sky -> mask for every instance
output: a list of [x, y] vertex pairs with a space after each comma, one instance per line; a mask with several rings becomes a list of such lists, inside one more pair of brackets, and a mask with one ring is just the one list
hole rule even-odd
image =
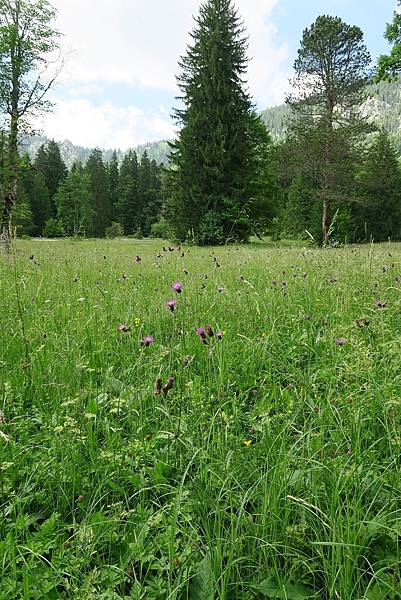
[[[54, 108], [39, 125], [45, 134], [58, 141], [69, 140], [75, 144], [90, 147], [126, 149], [145, 142], [174, 137], [175, 126], [171, 116], [178, 92], [175, 77], [179, 72], [178, 59], [184, 54], [201, 0], [51, 0], [51, 4], [58, 9], [57, 26], [62, 33], [62, 49], [65, 56], [65, 63], [57, 84], [50, 93]], [[386, 23], [391, 21], [397, 0], [290, 0], [234, 0], [239, 12], [244, 21], [249, 38], [248, 54], [250, 61], [248, 73], [249, 90], [259, 110], [283, 102], [302, 33], [321, 14], [337, 15], [348, 23], [360, 26], [365, 35], [365, 40], [374, 60], [379, 54], [389, 51], [383, 35]]]

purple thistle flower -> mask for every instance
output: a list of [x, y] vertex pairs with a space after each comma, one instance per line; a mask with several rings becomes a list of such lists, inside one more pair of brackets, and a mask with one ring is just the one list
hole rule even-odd
[[163, 385], [162, 379], [160, 378], [158, 378], [155, 383], [153, 394], [155, 396], [156, 396], [160, 395]]
[[182, 291], [182, 283], [177, 281], [178, 282], [174, 282], [171, 287], [176, 293], [180, 294]]
[[199, 335], [200, 339], [201, 340], [203, 344], [207, 344], [206, 332], [205, 328], [201, 327], [198, 327], [196, 331], [197, 335]]
[[216, 336], [218, 340], [222, 340], [223, 336], [222, 330], [221, 332], [220, 330], [216, 332]]
[[164, 386], [163, 384], [162, 390], [165, 396], [167, 394], [170, 389], [172, 389], [174, 382], [174, 377], [170, 376], [168, 379], [166, 384]]
[[342, 338], [337, 338], [335, 341], [336, 345], [340, 346], [341, 347], [345, 345], [346, 343], [346, 342], [345, 338], [340, 337]]
[[149, 335], [144, 337], [141, 343], [142, 346], [146, 346], [147, 347], [153, 344], [154, 340], [153, 336], [149, 336]]
[[121, 332], [125, 333], [130, 331], [131, 329], [130, 327], [125, 325], [125, 324], [120, 323], [117, 328], [119, 332]]
[[174, 311], [177, 303], [177, 301], [173, 299], [166, 302], [166, 305], [172, 313]]
[[209, 325], [208, 324], [206, 328], [207, 334], [209, 337], [213, 337], [214, 335], [214, 333], [212, 327]]

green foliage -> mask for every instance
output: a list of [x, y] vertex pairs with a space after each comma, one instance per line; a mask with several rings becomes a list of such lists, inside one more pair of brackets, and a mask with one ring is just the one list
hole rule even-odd
[[90, 226], [88, 228], [89, 235], [96, 237], [104, 237], [107, 228], [111, 225], [112, 209], [107, 172], [103, 161], [101, 149], [95, 148], [89, 157], [85, 167], [85, 172], [88, 176], [90, 185], [92, 217]]
[[[0, 600], [128, 600], [256, 600], [285, 598], [399, 600], [401, 573], [399, 546], [401, 530], [401, 381], [399, 360], [401, 244], [390, 244], [323, 249], [262, 243], [201, 249], [183, 246], [178, 253], [161, 240], [17, 241], [15, 258], [0, 261], [0, 326], [7, 334], [0, 358]], [[166, 393], [157, 393], [156, 379], [166, 380], [173, 375], [173, 387]], [[195, 328], [208, 325], [223, 338], [208, 335], [203, 343]], [[179, 279], [183, 285], [181, 294], [174, 293], [170, 284]], [[174, 296], [178, 302], [172, 313], [164, 303]], [[140, 345], [146, 335], [155, 337], [151, 346]]]
[[88, 173], [87, 175], [79, 165], [75, 165], [65, 180], [60, 183], [55, 197], [55, 201], [57, 209], [57, 217], [62, 226], [64, 233], [69, 236], [75, 236], [82, 235], [91, 230], [94, 212], [91, 203], [91, 183]]
[[322, 598], [318, 595], [313, 590], [309, 589], [301, 583], [295, 584], [288, 583], [283, 585], [279, 584], [276, 579], [267, 579], [260, 584], [259, 589], [263, 596], [269, 598], [276, 600], [278, 599], [291, 600], [309, 600], [315, 598]]
[[[247, 240], [252, 228], [252, 216], [250, 200], [252, 196], [252, 184], [257, 172], [257, 167], [252, 160], [258, 140], [253, 137], [258, 120], [249, 96], [245, 90], [243, 80], [247, 65], [246, 46], [242, 24], [230, 0], [209, 0], [201, 5], [195, 29], [192, 33], [192, 44], [180, 63], [181, 71], [178, 81], [182, 94], [184, 107], [175, 111], [177, 122], [182, 126], [178, 138], [172, 145], [170, 175], [172, 180], [165, 215], [179, 240], [189, 236], [197, 243], [223, 243], [229, 240]], [[210, 223], [214, 230], [207, 230]]]
[[56, 219], [51, 218], [46, 221], [43, 232], [43, 235], [48, 238], [62, 238], [65, 234], [62, 223]]
[[368, 241], [372, 239], [379, 241], [390, 239], [401, 239], [401, 173], [396, 150], [385, 132], [380, 132], [369, 148], [366, 160], [358, 176], [358, 189], [360, 201], [354, 208], [354, 219], [357, 239]]
[[[401, 14], [395, 10], [392, 23], [387, 24], [385, 33], [385, 37], [392, 47], [389, 55], [383, 55], [379, 56], [377, 64], [377, 71], [376, 75], [377, 81], [388, 80], [395, 80], [401, 71]], [[398, 7], [399, 9], [401, 5], [401, 1], [397, 1]]]
[[57, 52], [59, 34], [53, 27], [56, 11], [46, 0], [0, 0], [0, 114], [4, 119], [7, 132], [6, 157], [8, 176], [7, 188], [0, 192], [1, 207], [0, 236], [6, 247], [10, 247], [10, 225], [12, 213], [17, 201], [17, 193], [19, 172], [18, 137], [23, 124], [49, 109], [51, 105], [46, 96], [54, 81], [56, 72], [44, 80], [50, 66], [55, 66], [54, 57]]
[[50, 140], [47, 144], [40, 147], [35, 159], [34, 164], [35, 169], [42, 175], [49, 194], [52, 216], [56, 216], [57, 210], [56, 194], [59, 186], [67, 176], [67, 169], [62, 159], [59, 146], [54, 140]]
[[168, 239], [170, 236], [170, 226], [168, 222], [163, 218], [160, 218], [160, 220], [152, 224], [151, 227], [150, 236], [155, 238]]
[[323, 245], [327, 245], [330, 228], [331, 212], [336, 210], [336, 204], [349, 201], [352, 196], [352, 183], [356, 164], [357, 144], [369, 128], [366, 120], [358, 111], [364, 97], [364, 92], [367, 80], [370, 57], [363, 40], [363, 32], [357, 27], [348, 25], [337, 17], [319, 16], [310, 28], [304, 30], [297, 58], [294, 64], [295, 76], [294, 82], [295, 92], [289, 103], [293, 111], [293, 120], [289, 126], [295, 152], [294, 170], [303, 175], [307, 173], [315, 189], [315, 197], [322, 205], [321, 240]]
[[120, 223], [116, 222], [112, 222], [111, 226], [106, 229], [106, 237], [110, 239], [121, 237], [124, 235], [124, 231], [122, 226]]

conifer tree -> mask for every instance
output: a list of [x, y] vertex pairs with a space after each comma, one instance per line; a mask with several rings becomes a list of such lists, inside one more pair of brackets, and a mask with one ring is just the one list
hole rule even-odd
[[138, 181], [139, 177], [138, 168], [138, 162], [136, 152], [130, 150], [124, 157], [121, 166], [119, 180], [117, 209], [116, 214], [117, 220], [123, 227], [124, 233], [128, 235], [134, 233], [138, 227], [139, 200], [138, 199]]
[[294, 64], [295, 74], [294, 84], [295, 92], [289, 102], [295, 114], [294, 120], [291, 126], [292, 134], [299, 142], [294, 147], [298, 148], [297, 159], [301, 169], [312, 173], [316, 190], [316, 198], [322, 207], [321, 230], [321, 241], [324, 246], [328, 240], [332, 210], [337, 202], [349, 200], [350, 193], [349, 186], [353, 176], [352, 154], [359, 136], [368, 130], [366, 120], [359, 114], [358, 109], [364, 97], [364, 89], [368, 78], [370, 57], [363, 40], [363, 33], [359, 27], [348, 25], [339, 18], [324, 15], [318, 17], [310, 27], [304, 30], [297, 58]]
[[22, 158], [18, 186], [17, 205], [23, 197], [29, 205], [32, 217], [32, 225], [30, 234], [36, 236], [41, 236], [43, 233], [43, 229], [46, 222], [52, 215], [51, 212], [49, 194], [43, 174], [32, 166], [31, 162], [27, 154]]
[[355, 206], [354, 216], [356, 223], [357, 239], [367, 241], [371, 239], [378, 241], [384, 241], [388, 239], [399, 240], [401, 236], [401, 173], [398, 161], [398, 154], [387, 133], [382, 130], [376, 138], [369, 150], [364, 167], [358, 177], [359, 185], [359, 190], [362, 200], [361, 204]]
[[247, 65], [246, 49], [247, 45], [243, 27], [232, 0], [207, 0], [201, 5], [195, 28], [192, 34], [192, 44], [180, 62], [181, 74], [177, 79], [181, 90], [183, 107], [175, 111], [176, 120], [182, 126], [176, 142], [171, 146], [171, 194], [166, 207], [166, 215], [179, 239], [183, 239], [191, 235], [197, 243], [223, 243], [227, 240], [244, 240], [249, 236], [252, 226], [250, 199], [252, 194], [251, 183], [255, 176], [255, 166], [251, 159], [256, 141], [251, 134], [254, 124], [258, 120], [244, 82]]
[[119, 173], [119, 168], [118, 159], [116, 151], [114, 151], [111, 158], [107, 168], [110, 199], [112, 215], [112, 219], [115, 220], [116, 219], [116, 215], [118, 199]]
[[57, 191], [60, 184], [65, 178], [67, 175], [67, 168], [61, 156], [59, 145], [54, 140], [50, 140], [47, 145], [42, 145], [39, 149], [34, 164], [35, 168], [42, 174], [49, 194], [51, 211], [51, 216], [55, 218], [57, 211], [55, 197]]
[[92, 214], [93, 214], [92, 225], [89, 229], [91, 235], [95, 237], [104, 237], [106, 229], [111, 225], [111, 206], [108, 182], [107, 174], [105, 166], [103, 162], [102, 153], [100, 149], [96, 148], [91, 153], [85, 167], [85, 171], [89, 177], [90, 182]]

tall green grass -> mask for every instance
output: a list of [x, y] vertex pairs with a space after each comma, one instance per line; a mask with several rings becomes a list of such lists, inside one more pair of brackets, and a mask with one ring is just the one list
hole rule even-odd
[[[1, 600], [69, 599], [90, 600], [248, 600], [268, 598], [339, 600], [392, 600], [401, 599], [401, 244], [321, 250], [257, 246], [163, 250], [162, 242], [34, 242], [19, 242], [12, 257], [0, 257], [0, 321], [2, 340], [0, 351], [0, 520]], [[223, 332], [223, 340], [208, 336], [205, 345], [195, 329], [207, 325]], [[157, 378], [165, 382], [173, 375], [174, 385], [168, 393], [153, 394]], [[140, 346], [145, 334], [155, 337], [152, 346]], [[170, 289], [175, 280], [183, 283], [181, 295]], [[165, 305], [169, 298], [178, 301], [173, 313]], [[131, 330], [119, 333], [119, 323]]]

